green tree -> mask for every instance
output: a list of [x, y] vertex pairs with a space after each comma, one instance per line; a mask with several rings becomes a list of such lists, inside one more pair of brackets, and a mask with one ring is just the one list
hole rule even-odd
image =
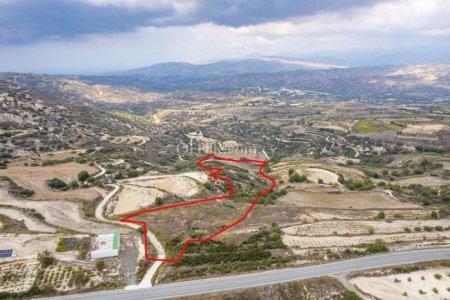
[[82, 182], [86, 181], [90, 176], [88, 172], [85, 170], [81, 171], [78, 174], [78, 180]]

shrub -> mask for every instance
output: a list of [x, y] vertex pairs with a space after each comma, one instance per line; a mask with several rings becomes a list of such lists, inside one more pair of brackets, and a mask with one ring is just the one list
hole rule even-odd
[[38, 255], [37, 259], [43, 268], [45, 268], [55, 263], [55, 259], [54, 258], [50, 253], [49, 251], [45, 250], [45, 251], [38, 253]]
[[69, 187], [72, 189], [78, 188], [79, 186], [78, 181], [76, 180], [74, 180], [69, 183]]
[[375, 219], [377, 220], [381, 220], [385, 219], [385, 214], [384, 212], [380, 212], [376, 215]]
[[160, 197], [156, 197], [155, 202], [156, 205], [161, 206], [163, 203], [163, 199]]
[[357, 295], [353, 292], [352, 291], [348, 291], [344, 293], [344, 295], [343, 300], [362, 300], [362, 298]]
[[63, 181], [58, 178], [54, 178], [50, 180], [47, 183], [49, 187], [55, 189], [64, 191], [68, 189], [69, 188], [67, 184]]
[[81, 171], [78, 174], [78, 180], [82, 182], [86, 181], [90, 176], [88, 172], [85, 170]]
[[438, 274], [434, 274], [434, 277], [438, 280], [440, 280], [442, 277], [442, 275]]
[[305, 182], [307, 179], [308, 178], [304, 175], [299, 175], [298, 173], [294, 172], [289, 178], [289, 182]]
[[423, 226], [423, 229], [428, 232], [430, 232], [434, 230], [434, 228], [430, 226]]
[[389, 250], [382, 239], [376, 239], [373, 243], [368, 246], [367, 251], [369, 253], [375, 253], [388, 252]]
[[104, 260], [97, 260], [95, 266], [96, 264], [96, 269], [99, 271], [101, 271], [105, 269], [106, 265]]
[[64, 238], [62, 237], [60, 237], [57, 242], [56, 252], [65, 252], [66, 250], [64, 246]]
[[438, 213], [436, 211], [432, 211], [430, 215], [430, 218], [433, 219], [438, 219]]

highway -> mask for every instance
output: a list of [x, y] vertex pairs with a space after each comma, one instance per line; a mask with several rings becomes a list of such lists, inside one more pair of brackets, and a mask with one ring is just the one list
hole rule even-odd
[[354, 271], [396, 265], [446, 259], [450, 259], [450, 248], [433, 249], [397, 252], [367, 256], [366, 257], [305, 267], [301, 267], [269, 271], [201, 280], [178, 283], [157, 285], [151, 288], [146, 288], [131, 290], [122, 290], [106, 291], [93, 293], [72, 295], [50, 299], [62, 299], [66, 300], [73, 299], [91, 299], [106, 300], [125, 299], [129, 300], [154, 299], [163, 299], [174, 298], [182, 296], [202, 294], [206, 293], [274, 284], [329, 275], [334, 275]]

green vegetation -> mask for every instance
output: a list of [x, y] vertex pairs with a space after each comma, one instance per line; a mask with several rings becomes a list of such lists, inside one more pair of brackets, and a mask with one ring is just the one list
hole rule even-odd
[[34, 191], [26, 188], [24, 188], [16, 184], [13, 180], [6, 176], [0, 176], [0, 181], [7, 181], [9, 185], [8, 188], [8, 192], [13, 195], [18, 197], [22, 197], [26, 198], [30, 197], [34, 195]]
[[64, 238], [62, 237], [60, 237], [57, 242], [56, 252], [63, 252], [67, 251], [64, 246]]
[[377, 253], [388, 252], [389, 250], [382, 239], [376, 239], [373, 243], [369, 245], [366, 251], [369, 253], [373, 254]]
[[164, 202], [162, 198], [160, 197], [156, 197], [155, 202], [156, 205], [159, 206], [163, 205]]
[[42, 163], [43, 166], [52, 166], [54, 165], [66, 163], [74, 161], [74, 159], [73, 157], [69, 157], [64, 159], [58, 160], [47, 160]]
[[78, 174], [78, 180], [82, 182], [86, 181], [90, 176], [88, 172], [85, 170], [81, 171]]
[[60, 179], [55, 177], [47, 182], [48, 186], [53, 189], [62, 190], [60, 191], [65, 191], [69, 189], [69, 187], [65, 182]]
[[[271, 253], [272, 250], [279, 249], [287, 249], [281, 239], [281, 230], [275, 223], [271, 226], [263, 229], [245, 240], [238, 246], [234, 244], [215, 241], [210, 241], [206, 243], [196, 244], [190, 244], [181, 262], [174, 265], [175, 270], [170, 274], [170, 278], [174, 280], [191, 277], [215, 274], [228, 274], [236, 271], [241, 272], [259, 269], [266, 269], [273, 265], [282, 266], [295, 259], [291, 256], [276, 256]], [[176, 240], [172, 240], [166, 246], [171, 253], [178, 253], [182, 245]]]
[[385, 213], [381, 211], [381, 212], [378, 213], [375, 217], [376, 220], [384, 220], [385, 218]]
[[46, 268], [54, 264], [55, 263], [55, 259], [54, 258], [50, 253], [49, 251], [45, 250], [45, 251], [38, 253], [37, 259], [43, 268]]
[[385, 131], [398, 131], [402, 129], [402, 127], [393, 123], [384, 122], [372, 119], [368, 119], [364, 120], [360, 120], [355, 123], [352, 129], [354, 132], [364, 134], [377, 133]]
[[293, 174], [289, 176], [289, 182], [295, 183], [296, 182], [303, 182], [307, 181], [307, 177], [304, 175], [300, 175], [296, 172], [293, 172]]
[[366, 191], [371, 190], [375, 188], [375, 186], [371, 180], [367, 178], [361, 181], [347, 180], [345, 180], [342, 174], [338, 174], [338, 181], [342, 184], [343, 184], [350, 190]]
[[362, 300], [362, 298], [357, 295], [353, 292], [352, 291], [348, 291], [344, 293], [343, 300]]
[[97, 270], [100, 271], [102, 271], [106, 268], [106, 264], [104, 260], [102, 259], [98, 260], [97, 260], [95, 265]]

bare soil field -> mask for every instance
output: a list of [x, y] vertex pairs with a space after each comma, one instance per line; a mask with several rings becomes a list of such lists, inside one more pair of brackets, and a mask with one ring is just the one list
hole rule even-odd
[[158, 197], [164, 198], [167, 194], [166, 193], [154, 188], [134, 186], [135, 185], [124, 185], [118, 196], [118, 200], [113, 212], [114, 215], [120, 215], [135, 211], [141, 209], [146, 208], [155, 203], [155, 199]]
[[[305, 162], [300, 163], [296, 160], [297, 161], [283, 161], [274, 165], [272, 168], [273, 172], [269, 174], [275, 178], [275, 179], [280, 180], [287, 182], [289, 178], [288, 171], [289, 169], [293, 169], [299, 174], [303, 175], [307, 175], [309, 180], [316, 182], [319, 178], [328, 183], [332, 183], [337, 182], [337, 174], [339, 173], [343, 175], [345, 179], [360, 180], [365, 177], [361, 171], [353, 169], [335, 165], [321, 164], [314, 162], [309, 163]], [[306, 158], [303, 160], [307, 161], [311, 158]], [[301, 161], [302, 158], [295, 158]], [[320, 176], [325, 177], [321, 179]]]
[[52, 233], [56, 231], [56, 228], [49, 226], [42, 222], [34, 218], [32, 218], [22, 211], [17, 209], [6, 208], [2, 207], [1, 209], [0, 207], [0, 214], [4, 215], [10, 218], [18, 220], [23, 220], [25, 225], [29, 231], [43, 232]]
[[419, 206], [399, 201], [387, 195], [383, 192], [356, 192], [334, 193], [318, 193], [294, 190], [291, 190], [284, 196], [279, 199], [280, 202], [297, 206], [306, 207], [331, 208], [342, 209], [373, 209], [377, 208], [384, 209], [398, 209], [419, 208]]
[[[82, 218], [80, 211], [80, 203], [60, 200], [61, 201], [38, 201], [17, 199], [8, 194], [5, 188], [0, 188], [0, 204], [14, 206], [23, 208], [34, 209], [46, 218], [44, 219], [50, 224], [59, 227], [70, 229], [75, 231], [91, 233], [99, 233], [116, 229], [118, 227], [108, 224], [98, 223]], [[121, 229], [122, 231], [126, 231], [126, 229]]]
[[443, 186], [446, 185], [450, 185], [450, 181], [439, 177], [431, 176], [423, 176], [419, 177], [416, 177], [404, 179], [400, 180], [392, 181], [393, 184], [404, 185], [406, 186], [412, 184], [420, 184], [424, 186], [435, 187]]
[[404, 228], [408, 228], [413, 232], [415, 227], [419, 227], [428, 226], [432, 227], [441, 226], [444, 228], [450, 226], [450, 220], [446, 219], [440, 220], [404, 220], [382, 221], [372, 220], [374, 221], [346, 221], [342, 220], [317, 222], [312, 224], [306, 224], [283, 228], [284, 232], [290, 235], [305, 236], [318, 236], [341, 235], [367, 235], [370, 228], [376, 233], [389, 234], [405, 232]]
[[318, 168], [307, 168], [305, 172], [308, 179], [314, 182], [318, 183], [319, 180], [323, 180], [324, 183], [329, 184], [339, 184], [338, 181], [338, 175], [330, 171]]
[[47, 152], [37, 154], [33, 154], [26, 157], [27, 160], [34, 162], [40, 161], [42, 162], [48, 160], [61, 160], [73, 157], [77, 157], [79, 153], [84, 153], [86, 149], [75, 149], [73, 150], [66, 150]]
[[9, 165], [7, 169], [0, 169], [0, 176], [7, 176], [20, 186], [33, 190], [35, 192], [31, 199], [40, 200], [78, 200], [82, 199], [89, 200], [93, 200], [99, 196], [98, 192], [92, 189], [80, 189], [65, 191], [57, 191], [50, 189], [47, 185], [47, 180], [57, 177], [67, 183], [76, 179], [79, 172], [85, 170], [92, 174], [96, 174], [99, 170], [93, 166], [84, 165], [73, 162], [66, 163], [50, 166], [36, 166], [34, 167], [15, 164], [16, 165]]
[[411, 299], [415, 300], [432, 299], [450, 299], [450, 276], [450, 268], [431, 268], [433, 269], [422, 270], [414, 272], [401, 274], [397, 274], [385, 276], [363, 277], [355, 277], [349, 281], [354, 285], [363, 293], [369, 296], [375, 297], [378, 299], [389, 299], [396, 300]]
[[159, 179], [138, 181], [133, 182], [133, 185], [140, 187], [153, 188], [175, 195], [179, 197], [190, 197], [196, 194], [200, 191], [200, 188], [196, 181], [190, 178], [182, 176], [175, 176], [166, 178]]
[[[5, 260], [8, 261], [24, 259], [36, 259], [38, 252], [43, 252], [41, 251], [48, 250], [54, 254], [57, 243], [59, 236], [52, 234], [0, 234], [0, 243], [3, 249], [14, 249], [14, 256]], [[71, 252], [65, 252], [64, 255], [66, 257], [72, 257], [72, 259], [76, 259], [76, 251]], [[79, 237], [84, 237], [82, 236], [76, 236]]]
[[412, 124], [408, 124], [406, 128], [402, 130], [403, 135], [404, 134], [423, 135], [432, 135], [444, 129], [448, 129], [449, 127], [443, 124], [422, 124], [418, 125]]
[[147, 136], [137, 136], [133, 135], [127, 136], [114, 136], [114, 137], [107, 135], [101, 136], [101, 140], [110, 140], [112, 143], [117, 144], [131, 144], [138, 143], [143, 144], [149, 141], [151, 139]]
[[408, 242], [408, 243], [426, 240], [431, 240], [446, 239], [450, 238], [450, 231], [445, 231], [443, 232], [418, 232], [395, 234], [376, 234], [361, 236], [333, 236], [311, 237], [302, 237], [285, 234], [283, 236], [283, 242], [295, 252], [296, 249], [330, 248], [335, 248], [337, 247], [342, 248], [362, 246], [372, 243], [376, 239], [381, 239], [388, 243]]

